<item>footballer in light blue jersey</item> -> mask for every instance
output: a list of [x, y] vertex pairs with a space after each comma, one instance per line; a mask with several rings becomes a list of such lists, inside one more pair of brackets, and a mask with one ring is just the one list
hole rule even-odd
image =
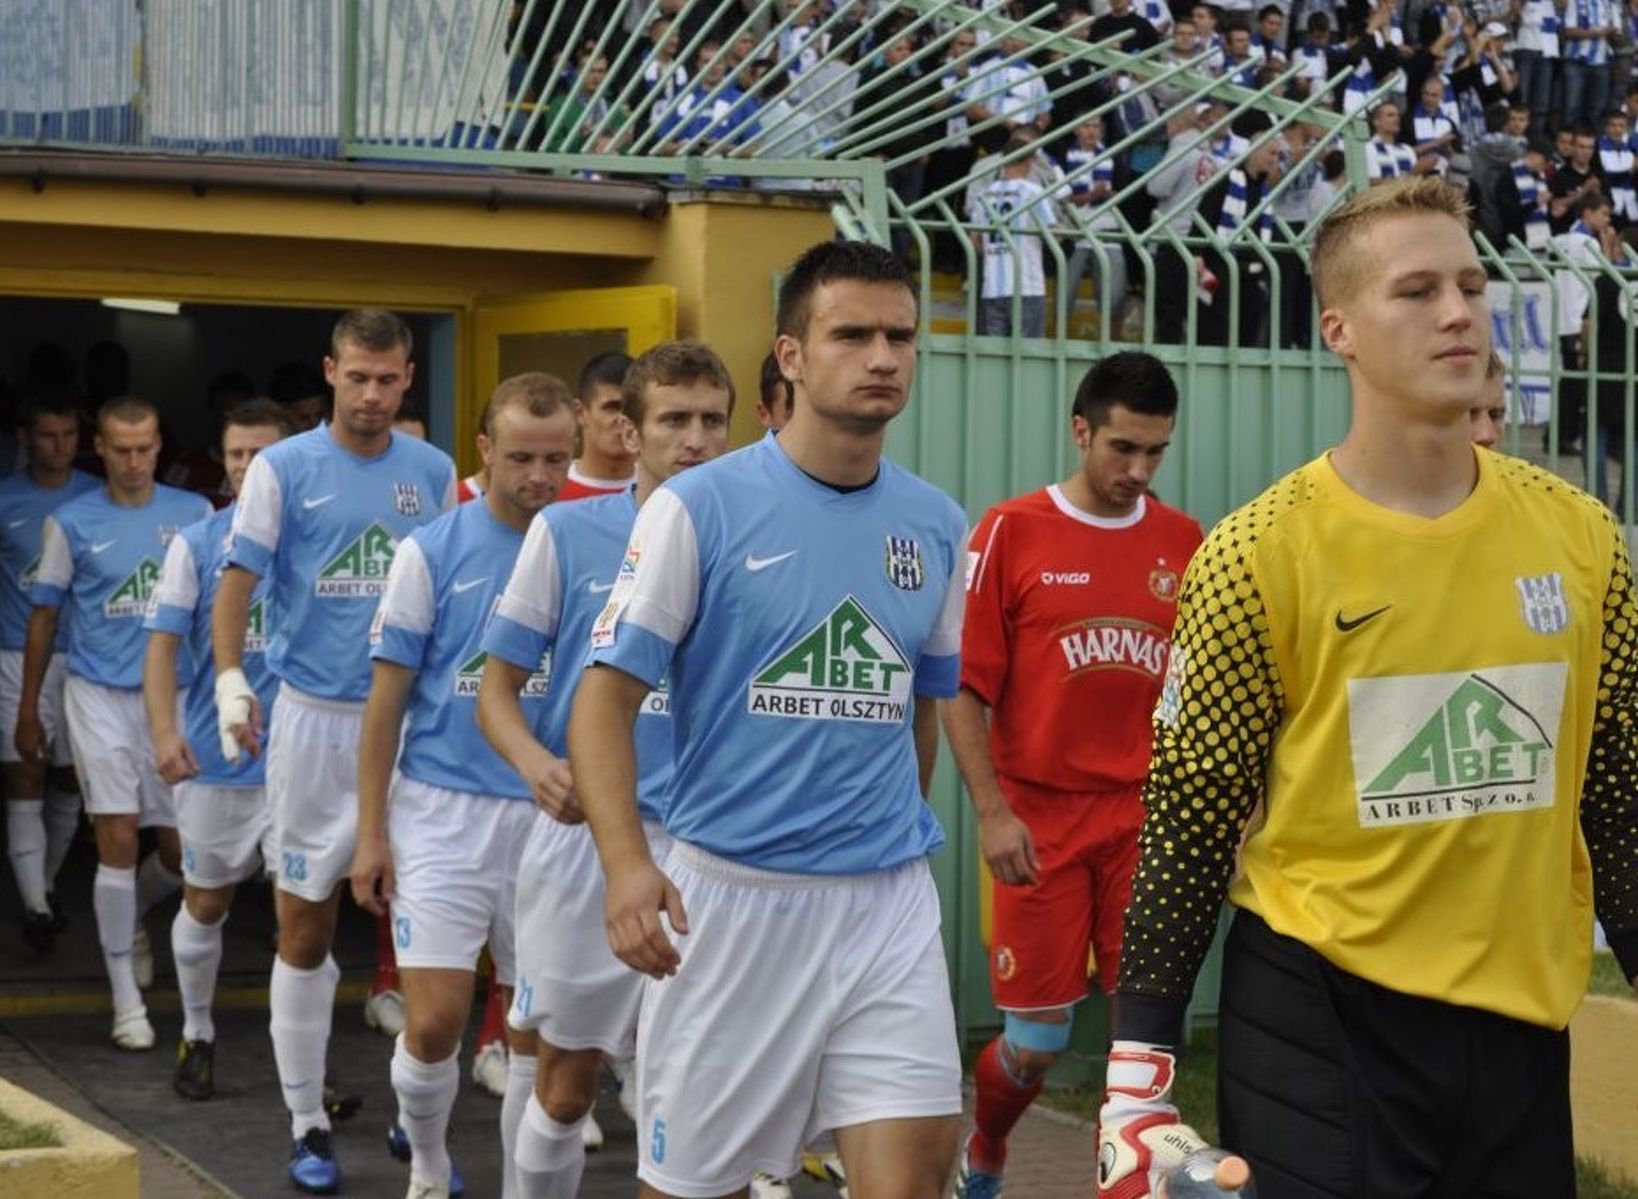
[[[231, 505], [184, 529], [171, 540], [144, 622], [146, 630], [172, 634], [181, 639], [189, 666], [184, 699], [184, 736], [197, 762], [197, 773], [189, 776], [199, 783], [217, 786], [261, 787], [264, 780], [264, 757], [241, 754], [232, 763], [223, 755], [218, 732], [211, 639], [212, 605], [224, 564], [235, 509]], [[271, 713], [277, 682], [265, 661], [267, 631], [271, 623], [270, 583], [262, 578], [254, 590], [241, 664], [265, 712]]]
[[454, 506], [455, 468], [447, 453], [412, 437], [393, 433], [387, 451], [366, 459], [343, 447], [326, 424], [272, 446], [253, 460], [237, 505], [227, 563], [272, 580], [274, 606], [281, 616], [268, 645], [268, 666], [279, 679], [304, 692], [325, 699], [362, 702], [369, 690], [368, 632], [398, 544], [409, 532]]
[[917, 697], [952, 697], [958, 682], [964, 515], [946, 495], [885, 459], [869, 486], [843, 493], [802, 472], [771, 433], [757, 444], [668, 483], [639, 514], [615, 591], [593, 630], [591, 659], [653, 684], [669, 675], [677, 770], [667, 800], [666, 831], [724, 858], [771, 870], [817, 874], [862, 874], [928, 855], [943, 843], [942, 829], [922, 797], [910, 725]]
[[133, 690], [141, 688], [145, 640], [142, 622], [160, 574], [169, 542], [184, 528], [211, 515], [210, 502], [193, 493], [155, 483], [150, 500], [138, 507], [117, 503], [103, 487], [67, 503], [46, 518], [40, 564], [29, 596], [36, 607], [67, 608], [72, 633], [68, 664], [69, 673], [106, 687]]
[[[521, 669], [548, 660], [555, 661], [544, 705], [535, 713], [525, 706], [542, 744], [559, 757], [566, 756], [567, 723], [575, 689], [589, 651], [592, 624], [608, 600], [638, 511], [634, 488], [620, 494], [551, 505], [534, 518], [508, 586], [483, 637], [483, 650]], [[662, 683], [644, 700], [636, 727], [639, 808], [643, 819], [660, 824], [674, 758], [667, 694]]]
[[[100, 486], [98, 479], [74, 469], [63, 484], [51, 488], [39, 485], [27, 469], [0, 480], [0, 562], [0, 649], [20, 652], [24, 647], [29, 616], [33, 606], [29, 595], [40, 565], [45, 518], [68, 501]], [[69, 621], [60, 621], [55, 645], [59, 651], [67, 648]]]
[[[407, 777], [450, 790], [522, 800], [531, 799], [529, 788], [484, 740], [475, 723], [475, 705], [485, 657], [484, 630], [524, 540], [523, 534], [499, 520], [482, 500], [463, 505], [414, 532], [400, 544], [370, 636], [370, 658], [416, 671], [407, 706], [399, 770]], [[526, 711], [537, 721], [545, 705], [549, 659], [537, 654], [523, 696]]]
[[[397, 962], [405, 981], [406, 1023], [391, 1064], [414, 1175], [447, 1189], [453, 1173], [444, 1140], [459, 1074], [457, 1051], [473, 997], [472, 973], [487, 940], [500, 987], [510, 988], [515, 974], [514, 879], [535, 813], [532, 787], [486, 744], [475, 723], [475, 705], [485, 661], [481, 634], [533, 518], [563, 487], [574, 452], [575, 424], [570, 390], [553, 376], [533, 371], [501, 381], [481, 416], [478, 446], [489, 475], [483, 496], [413, 533], [400, 546], [371, 633], [372, 681], [361, 730], [358, 775], [358, 843], [350, 871], [353, 896], [365, 909], [381, 913], [390, 897]], [[546, 677], [536, 670], [524, 685], [530, 708], [543, 703]], [[433, 1097], [420, 1080], [432, 1073], [447, 1081]], [[533, 1057], [533, 1044], [514, 1036], [512, 1048]]]

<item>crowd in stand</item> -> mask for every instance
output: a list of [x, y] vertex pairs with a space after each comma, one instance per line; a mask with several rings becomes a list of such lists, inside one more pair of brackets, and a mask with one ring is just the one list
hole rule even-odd
[[[636, 4], [601, 0], [573, 46], [565, 21], [523, 30], [521, 61], [565, 62], [563, 77], [519, 76], [527, 143], [556, 151], [708, 151], [778, 157], [844, 152], [881, 155], [895, 197], [933, 228], [935, 265], [973, 280], [980, 332], [1040, 335], [1047, 330], [1051, 275], [1071, 298], [1089, 276], [1105, 335], [1127, 335], [1141, 316], [1135, 292], [1151, 276], [1135, 246], [1142, 241], [1154, 263], [1156, 338], [1199, 342], [1310, 345], [1308, 280], [1296, 253], [1217, 249], [1199, 236], [1201, 220], [1225, 242], [1286, 242], [1333, 203], [1346, 174], [1333, 120], [1272, 122], [1266, 112], [1214, 97], [1191, 105], [1185, 82], [1152, 77], [1182, 64], [1253, 90], [1368, 120], [1367, 171], [1371, 181], [1434, 172], [1468, 188], [1481, 232], [1501, 250], [1514, 238], [1539, 253], [1557, 235], [1566, 253], [1626, 259], [1617, 234], [1638, 219], [1634, 174], [1638, 100], [1632, 69], [1638, 38], [1638, 0], [1621, 9], [1607, 0], [1301, 0], [1188, 4], [1188, 0], [1012, 0], [983, 7], [1023, 28], [1150, 54], [1150, 68], [1123, 74], [1062, 46], [1031, 53], [1029, 41], [941, 17], [928, 22], [919, 7], [852, 0], [786, 0], [758, 19], [753, 7], [708, 0], [664, 0], [645, 29]], [[1212, 298], [1231, 272], [1239, 295], [1239, 329], [1229, 329], [1232, 305]], [[600, 34], [624, 21], [639, 47]], [[788, 187], [792, 181], [754, 179], [752, 186]], [[1185, 255], [1166, 231], [1192, 240]], [[1200, 301], [1190, 313], [1190, 272]], [[916, 252], [902, 230], [896, 248]]]

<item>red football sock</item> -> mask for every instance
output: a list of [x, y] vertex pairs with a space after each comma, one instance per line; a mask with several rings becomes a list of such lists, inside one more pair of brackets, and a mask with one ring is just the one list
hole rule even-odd
[[393, 940], [391, 912], [376, 919], [376, 967], [370, 990], [372, 995], [386, 991], [399, 989], [399, 979]]
[[981, 1052], [974, 1066], [976, 1098], [975, 1107], [975, 1126], [968, 1147], [970, 1162], [976, 1168], [987, 1173], [998, 1173], [1005, 1164], [1007, 1136], [1043, 1087], [1044, 1078], [1024, 1084], [1010, 1072], [1002, 1060], [1001, 1040], [998, 1036]]
[[486, 999], [481, 1023], [475, 1046], [480, 1049], [493, 1042], [503, 1041], [505, 1035], [504, 1014], [500, 1000], [500, 988], [496, 979], [493, 963], [491, 961], [486, 984]]

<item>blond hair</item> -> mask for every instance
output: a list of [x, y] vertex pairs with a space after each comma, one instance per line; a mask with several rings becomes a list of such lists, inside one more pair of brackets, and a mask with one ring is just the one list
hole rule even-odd
[[1372, 270], [1389, 264], [1368, 262], [1355, 251], [1361, 237], [1380, 222], [1399, 216], [1430, 214], [1449, 216], [1468, 228], [1473, 213], [1460, 189], [1435, 176], [1407, 176], [1358, 193], [1337, 208], [1321, 224], [1310, 254], [1310, 271], [1321, 308], [1330, 307], [1350, 297]]

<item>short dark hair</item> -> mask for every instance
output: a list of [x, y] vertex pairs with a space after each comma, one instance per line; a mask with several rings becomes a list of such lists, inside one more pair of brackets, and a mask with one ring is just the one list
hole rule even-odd
[[31, 431], [38, 418], [45, 415], [78, 417], [80, 413], [80, 397], [72, 385], [61, 383], [37, 383], [28, 386], [17, 398], [17, 428]]
[[702, 342], [690, 339], [681, 339], [662, 343], [646, 351], [634, 360], [622, 383], [622, 413], [635, 425], [641, 425], [646, 409], [646, 392], [649, 387], [684, 385], [701, 381], [715, 385], [727, 392], [729, 399], [728, 412], [732, 412], [736, 393], [731, 374], [716, 352]]
[[1611, 200], [1609, 196], [1600, 192], [1589, 192], [1578, 198], [1574, 204], [1572, 211], [1575, 218], [1579, 220], [1582, 216], [1589, 212], [1611, 207]]
[[1512, 110], [1505, 102], [1499, 101], [1484, 108], [1484, 125], [1487, 133], [1495, 133], [1504, 130], [1510, 118]]
[[909, 268], [888, 249], [868, 242], [839, 240], [819, 243], [808, 249], [791, 266], [779, 288], [776, 323], [778, 333], [799, 337], [806, 331], [813, 294], [822, 284], [843, 280], [902, 285], [916, 301], [917, 294]]
[[109, 421], [134, 424], [150, 418], [159, 423], [159, 412], [157, 406], [147, 398], [131, 395], [124, 395], [108, 398], [98, 408], [95, 419], [95, 427], [100, 433]]
[[485, 436], [493, 438], [493, 421], [500, 412], [510, 408], [520, 408], [535, 417], [550, 417], [571, 404], [573, 398], [566, 384], [555, 376], [539, 371], [524, 373], [502, 380], [486, 403], [480, 417], [480, 430]]
[[1625, 110], [1620, 108], [1612, 108], [1604, 113], [1600, 119], [1600, 126], [1606, 126], [1611, 120], [1618, 119], [1626, 122], [1629, 118]]
[[1544, 137], [1538, 136], [1529, 139], [1525, 150], [1525, 154], [1534, 153], [1545, 159], [1550, 159], [1554, 152], [1554, 145]]
[[350, 343], [364, 350], [380, 353], [401, 347], [407, 359], [413, 356], [413, 335], [407, 324], [396, 314], [383, 309], [364, 308], [347, 311], [337, 320], [331, 334], [331, 358], [339, 360], [343, 343]]
[[633, 360], [629, 355], [619, 351], [607, 351], [593, 356], [582, 367], [577, 380], [576, 395], [583, 401], [587, 399], [592, 389], [600, 383], [622, 388], [626, 374], [632, 366]]
[[1107, 422], [1110, 410], [1117, 405], [1138, 413], [1175, 418], [1180, 401], [1175, 382], [1165, 364], [1152, 354], [1140, 351], [1122, 351], [1104, 358], [1089, 369], [1077, 388], [1072, 410], [1074, 415], [1082, 417], [1094, 430]]
[[1593, 127], [1585, 123], [1575, 123], [1571, 128], [1572, 137], [1578, 138], [1588, 138], [1596, 141], [1597, 133]]
[[1316, 10], [1309, 13], [1305, 23], [1307, 31], [1312, 34], [1322, 31], [1331, 32], [1331, 20], [1325, 12]]
[[784, 377], [776, 355], [770, 351], [761, 362], [759, 373], [759, 395], [762, 405], [771, 412], [777, 412], [782, 406], [788, 414], [794, 407], [794, 388], [790, 381]]
[[1284, 11], [1276, 4], [1271, 3], [1263, 6], [1257, 11], [1257, 20], [1259, 24], [1270, 15], [1278, 15], [1284, 17]]
[[254, 397], [239, 402], [229, 407], [225, 414], [223, 423], [224, 431], [228, 426], [247, 427], [275, 427], [282, 437], [291, 435], [295, 429], [294, 422], [286, 407], [267, 397]]

